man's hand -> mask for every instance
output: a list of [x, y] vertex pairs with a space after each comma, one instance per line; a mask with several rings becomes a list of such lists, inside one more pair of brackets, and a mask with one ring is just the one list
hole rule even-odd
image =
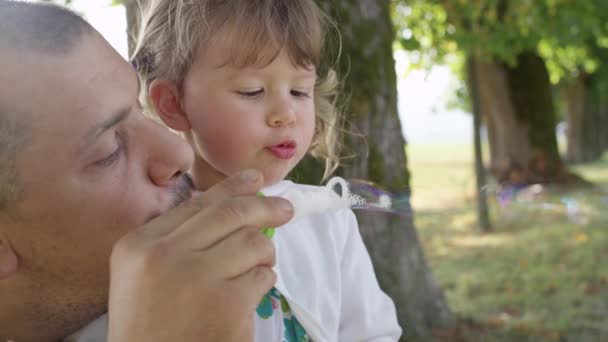
[[229, 179], [141, 227], [118, 242], [114, 249], [111, 261], [111, 279], [109, 309], [109, 342], [170, 341], [251, 341], [253, 337], [253, 314], [262, 297], [274, 284], [276, 277], [271, 268], [275, 262], [275, 252], [272, 242], [264, 236], [260, 228], [284, 225], [294, 213], [288, 201], [278, 198], [256, 196], [263, 183], [261, 175], [254, 171], [247, 171]]

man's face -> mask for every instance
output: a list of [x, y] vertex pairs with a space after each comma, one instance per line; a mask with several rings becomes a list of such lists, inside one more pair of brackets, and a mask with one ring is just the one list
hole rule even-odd
[[[5, 235], [19, 259], [18, 271], [12, 276], [0, 281], [0, 305], [5, 313], [12, 311], [14, 321], [19, 322], [19, 315], [31, 315], [32, 307], [38, 317], [20, 317], [35, 322], [45, 319], [59, 320], [48, 324], [78, 325], [106, 310], [109, 279], [109, 258], [113, 244], [122, 236], [190, 195], [190, 189], [183, 177], [177, 176], [191, 168], [192, 151], [182, 140], [143, 115], [137, 101], [138, 84], [135, 74], [127, 63], [97, 35], [89, 34], [75, 50], [62, 57], [38, 56], [31, 54], [9, 56], [0, 62], [11, 67], [1, 72], [3, 81], [0, 87], [3, 102], [14, 103], [13, 113], [28, 113], [23, 117], [29, 125], [26, 142], [18, 154], [18, 173], [23, 186], [22, 196], [8, 219], [3, 218], [0, 234]], [[21, 291], [19, 303], [9, 304], [16, 293], [6, 293], [15, 287]], [[0, 321], [7, 317], [0, 313]]]

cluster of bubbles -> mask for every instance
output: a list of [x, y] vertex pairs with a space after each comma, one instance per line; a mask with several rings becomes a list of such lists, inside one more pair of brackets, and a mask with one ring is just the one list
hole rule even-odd
[[[594, 215], [602, 214], [603, 210], [608, 204], [608, 191], [600, 189], [571, 190], [567, 191], [552, 187], [539, 184], [519, 187], [513, 186], [487, 185], [482, 189], [489, 198], [502, 219], [518, 219], [541, 215], [564, 218], [575, 224], [587, 224]], [[325, 186], [337, 193], [341, 198], [349, 203], [352, 209], [359, 210], [384, 212], [406, 217], [412, 217], [411, 195], [409, 191], [404, 191], [397, 193], [391, 193], [375, 183], [363, 180], [334, 177]]]
[[347, 201], [352, 209], [359, 210], [376, 211], [394, 214], [404, 217], [411, 216], [412, 211], [410, 203], [410, 192], [392, 193], [384, 189], [372, 182], [354, 179], [346, 180], [339, 177], [334, 177], [328, 181], [326, 187], [335, 192], [340, 196], [342, 200]]
[[596, 188], [574, 189], [565, 189], [553, 186], [536, 184], [527, 186], [487, 186], [483, 188], [489, 198], [495, 199], [501, 217], [507, 219], [517, 219], [527, 214], [532, 215], [550, 215], [565, 218], [571, 222], [582, 225], [589, 223], [592, 217], [602, 214], [602, 210], [608, 203], [608, 191]]

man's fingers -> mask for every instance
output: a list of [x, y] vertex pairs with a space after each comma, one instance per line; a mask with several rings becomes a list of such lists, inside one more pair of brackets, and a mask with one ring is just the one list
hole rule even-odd
[[277, 278], [276, 274], [271, 268], [264, 266], [259, 266], [254, 268], [242, 275], [234, 279], [230, 283], [231, 291], [235, 296], [239, 296], [238, 303], [244, 307], [248, 312], [252, 312], [256, 309], [264, 295], [275, 285]]
[[168, 236], [175, 241], [180, 241], [188, 248], [194, 250], [204, 250], [219, 242], [234, 232], [244, 227], [254, 227], [258, 228], [275, 227], [285, 224], [293, 215], [293, 208], [287, 200], [281, 198], [273, 197], [243, 196], [228, 199], [205, 208]]
[[239, 277], [255, 267], [262, 266], [273, 267], [276, 261], [275, 249], [273, 243], [257, 228], [248, 227], [239, 230], [229, 236], [212, 247], [204, 251], [205, 257], [208, 262], [218, 268], [222, 278], [229, 279]]
[[263, 177], [261, 173], [255, 170], [247, 170], [236, 174], [219, 183], [212, 187], [202, 194], [200, 199], [196, 199], [201, 208], [207, 207], [214, 203], [236, 196], [251, 195], [257, 194], [263, 185]]
[[192, 198], [179, 206], [168, 211], [154, 220], [153, 224], [148, 224], [141, 228], [147, 233], [158, 235], [166, 235], [178, 228], [182, 224], [197, 214], [203, 209], [229, 198], [237, 196], [256, 194], [263, 185], [263, 178], [260, 172], [253, 170], [247, 170], [236, 174], [217, 184], [205, 192], [196, 193]]

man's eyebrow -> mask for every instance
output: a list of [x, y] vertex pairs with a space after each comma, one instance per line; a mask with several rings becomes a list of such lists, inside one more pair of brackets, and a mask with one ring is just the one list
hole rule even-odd
[[87, 144], [93, 143], [97, 139], [104, 133], [113, 127], [126, 120], [129, 116], [131, 112], [131, 107], [127, 108], [122, 108], [117, 114], [106, 120], [96, 125], [90, 129], [86, 137]]

